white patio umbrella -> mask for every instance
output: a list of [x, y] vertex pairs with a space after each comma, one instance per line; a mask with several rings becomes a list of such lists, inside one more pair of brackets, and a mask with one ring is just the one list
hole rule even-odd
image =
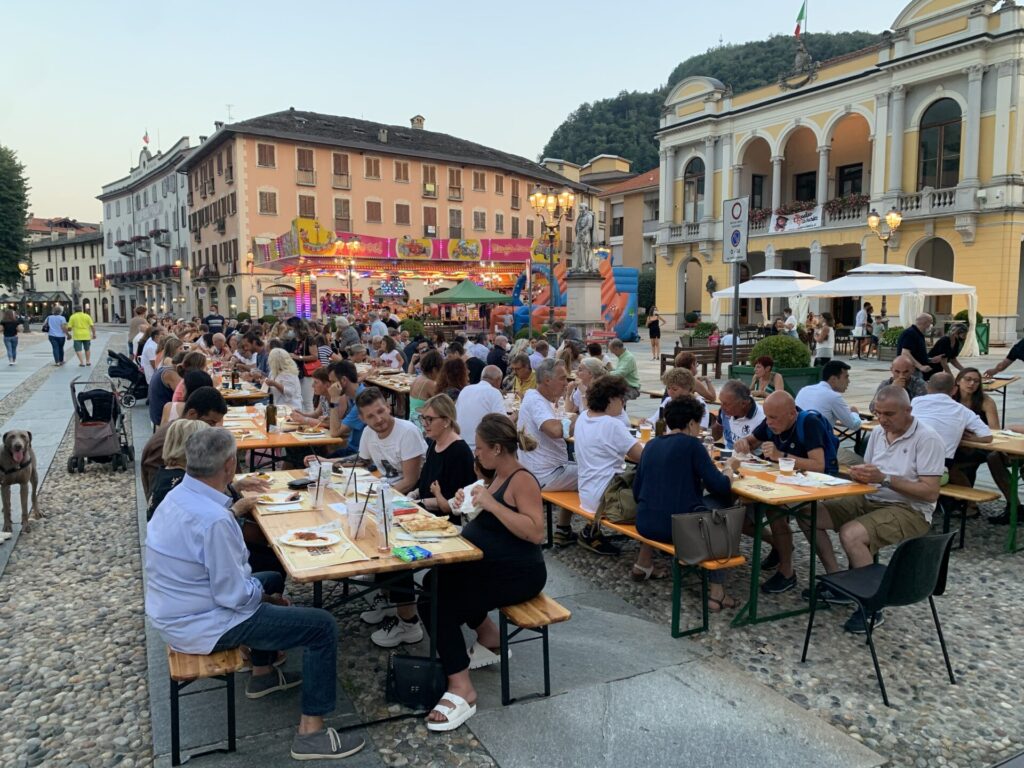
[[805, 291], [807, 297], [856, 297], [885, 295], [901, 297], [900, 322], [906, 327], [920, 314], [927, 296], [946, 295], [966, 295], [968, 304], [969, 330], [961, 355], [972, 356], [979, 354], [975, 332], [977, 300], [976, 287], [930, 277], [921, 270], [898, 264], [867, 264], [851, 270], [844, 276]]
[[[795, 270], [771, 269], [752, 275], [749, 280], [739, 283], [740, 299], [762, 299], [762, 307], [766, 308], [768, 298], [784, 298], [789, 301], [796, 317], [801, 318], [806, 316], [808, 302], [803, 296], [804, 290], [825, 284], [809, 274]], [[719, 325], [721, 318], [721, 299], [733, 299], [735, 288], [731, 286], [712, 293], [711, 312], [713, 322]]]

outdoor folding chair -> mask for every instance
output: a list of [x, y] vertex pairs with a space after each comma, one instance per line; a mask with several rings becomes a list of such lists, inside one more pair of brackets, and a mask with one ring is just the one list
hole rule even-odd
[[[945, 593], [949, 557], [955, 532], [906, 539], [898, 545], [888, 565], [876, 564], [826, 575], [818, 576], [819, 586], [826, 585], [835, 592], [849, 597], [855, 601], [867, 627], [867, 644], [870, 649], [877, 679], [885, 705], [890, 707], [873, 640], [875, 613], [884, 607], [910, 605], [928, 599], [950, 682], [956, 684], [933, 597]], [[812, 602], [801, 660], [805, 663], [814, 620], [816, 605]]]

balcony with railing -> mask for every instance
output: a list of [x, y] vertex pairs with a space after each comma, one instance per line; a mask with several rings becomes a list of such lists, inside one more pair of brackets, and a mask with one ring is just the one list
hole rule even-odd
[[449, 226], [449, 239], [461, 239], [463, 236], [463, 228], [459, 227]]
[[316, 182], [316, 174], [314, 170], [308, 169], [297, 169], [296, 174], [296, 181], [297, 185], [308, 186], [315, 186]]
[[119, 253], [130, 258], [134, 258], [136, 254], [136, 244], [129, 241], [119, 241], [116, 243]]
[[448, 200], [455, 201], [459, 201], [463, 200], [463, 188], [460, 186], [448, 186]]
[[154, 244], [160, 247], [169, 249], [171, 246], [171, 240], [169, 231], [165, 230], [154, 230], [151, 234]]
[[224, 177], [225, 183], [230, 184], [234, 182], [234, 177], [233, 166], [229, 165], [224, 168]]
[[946, 188], [932, 188], [926, 187], [920, 191], [899, 195], [897, 208], [903, 213], [904, 217], [926, 216], [930, 215], [954, 213], [957, 209], [957, 191], [956, 187]]
[[332, 187], [335, 189], [347, 190], [351, 189], [351, 175], [348, 173], [332, 173]]
[[422, 196], [425, 198], [437, 198], [437, 185], [434, 183], [423, 183], [423, 189]]
[[659, 225], [659, 221], [656, 219], [649, 219], [642, 222], [642, 233], [644, 237], [656, 235]]

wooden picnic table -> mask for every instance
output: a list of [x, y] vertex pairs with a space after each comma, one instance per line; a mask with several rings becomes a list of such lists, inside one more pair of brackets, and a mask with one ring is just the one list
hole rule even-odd
[[[854, 496], [863, 496], [878, 490], [875, 486], [852, 482], [837, 486], [809, 487], [778, 483], [778, 471], [755, 471], [741, 468], [740, 472], [743, 477], [732, 484], [732, 492], [743, 499], [753, 502], [754, 512], [754, 529], [750, 586], [748, 602], [741, 608], [732, 622], [732, 626], [740, 626], [785, 618], [808, 613], [815, 599], [816, 585], [815, 576], [817, 555], [814, 542], [817, 518], [817, 505], [819, 501]], [[758, 600], [760, 592], [761, 553], [762, 529], [766, 521], [765, 507], [770, 506], [780, 508], [780, 514], [790, 514], [789, 505], [799, 505], [810, 504], [811, 550], [809, 573], [810, 600], [807, 607], [773, 614], [768, 616], [758, 616]]]
[[377, 371], [371, 372], [364, 378], [364, 383], [369, 386], [374, 386], [384, 391], [391, 401], [394, 408], [395, 415], [407, 419], [411, 417], [410, 400], [410, 387], [416, 377], [414, 375], [400, 372], [389, 374], [381, 373], [379, 369]]
[[241, 382], [239, 389], [224, 388], [223, 385], [219, 390], [222, 394], [225, 400], [229, 405], [246, 404], [254, 403], [268, 398], [270, 393], [269, 390], [265, 390], [249, 382]]
[[[334, 485], [326, 490], [323, 507], [315, 510], [311, 505], [311, 491], [302, 491], [301, 510], [276, 512], [273, 507], [257, 505], [254, 517], [291, 579], [301, 583], [314, 583], [314, 606], [321, 607], [323, 603], [322, 585], [325, 580], [345, 581], [356, 576], [371, 574], [392, 575], [395, 579], [378, 581], [373, 588], [383, 588], [405, 573], [431, 567], [480, 560], [483, 556], [482, 551], [461, 536], [442, 539], [440, 543], [424, 542], [418, 545], [430, 550], [432, 546], [441, 550], [425, 560], [406, 562], [389, 553], [380, 553], [377, 549], [377, 524], [369, 510], [363, 519], [358, 535], [354, 539], [348, 535], [344, 505], [350, 501], [366, 500], [361, 496], [358, 500], [353, 492], [348, 498]], [[323, 526], [337, 522], [344, 537], [341, 543], [317, 549], [326, 560], [348, 543], [354, 547], [344, 554], [358, 559], [315, 567], [299, 567], [299, 560], [293, 561], [294, 548], [280, 543], [279, 539], [290, 530]], [[269, 473], [273, 491], [285, 491], [289, 480], [307, 476], [302, 469]], [[437, 604], [436, 579], [432, 579], [431, 612], [435, 613]], [[435, 640], [431, 636], [430, 647], [431, 659], [436, 655]], [[362, 595], [345, 595], [340, 602], [345, 603]], [[436, 626], [436, 616], [431, 626]]]
[[271, 433], [266, 430], [265, 412], [253, 406], [245, 406], [244, 408], [230, 409], [225, 419], [225, 427], [235, 436], [237, 449], [249, 452], [249, 467], [254, 468], [256, 457], [270, 458], [272, 468], [276, 467], [276, 459], [274, 451], [280, 449], [335, 445], [340, 445], [345, 441], [340, 437], [332, 437], [326, 427], [319, 436], [301, 437], [296, 434], [302, 425], [287, 422], [286, 417], [280, 414], [278, 418], [281, 431]]
[[1009, 529], [1004, 550], [1008, 553], [1013, 553], [1019, 551], [1017, 544], [1017, 532], [1019, 513], [1019, 501], [1018, 484], [1021, 473], [1021, 466], [1024, 461], [1024, 435], [1005, 431], [994, 432], [992, 443], [984, 443], [967, 440], [962, 440], [960, 445], [967, 448], [973, 448], [1005, 454], [1010, 464], [1010, 496], [1008, 500], [1009, 516]]

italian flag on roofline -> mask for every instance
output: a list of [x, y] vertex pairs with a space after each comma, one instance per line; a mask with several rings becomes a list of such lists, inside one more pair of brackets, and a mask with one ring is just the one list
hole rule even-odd
[[800, 37], [802, 28], [805, 22], [806, 10], [806, 0], [802, 4], [796, 20], [795, 33], [794, 33], [796, 37]]

